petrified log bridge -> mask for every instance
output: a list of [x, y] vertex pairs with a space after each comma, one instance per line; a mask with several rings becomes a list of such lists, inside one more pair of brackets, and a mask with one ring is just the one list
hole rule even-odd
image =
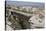
[[27, 20], [28, 21], [31, 16], [27, 16], [19, 13], [13, 12], [11, 12], [11, 15], [15, 16], [22, 20]]

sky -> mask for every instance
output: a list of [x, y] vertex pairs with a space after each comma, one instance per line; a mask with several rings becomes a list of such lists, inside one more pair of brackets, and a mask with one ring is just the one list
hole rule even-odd
[[31, 2], [45, 2], [45, 0], [6, 0], [9, 1], [20, 1]]

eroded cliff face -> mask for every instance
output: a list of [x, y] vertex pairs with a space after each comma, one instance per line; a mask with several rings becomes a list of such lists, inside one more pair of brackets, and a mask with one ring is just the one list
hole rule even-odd
[[11, 26], [13, 29], [30, 29], [30, 23], [28, 21], [30, 17], [24, 16], [25, 15], [21, 16], [19, 15], [15, 16], [11, 16], [13, 15], [9, 16], [8, 20], [12, 23]]

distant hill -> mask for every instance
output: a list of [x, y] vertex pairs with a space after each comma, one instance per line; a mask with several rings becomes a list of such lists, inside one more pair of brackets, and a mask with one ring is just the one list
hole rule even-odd
[[24, 6], [28, 7], [26, 6], [33, 7], [40, 8], [44, 8], [45, 7], [45, 3], [33, 2], [29, 2], [17, 1], [7, 1], [6, 4], [11, 5], [23, 6]]

